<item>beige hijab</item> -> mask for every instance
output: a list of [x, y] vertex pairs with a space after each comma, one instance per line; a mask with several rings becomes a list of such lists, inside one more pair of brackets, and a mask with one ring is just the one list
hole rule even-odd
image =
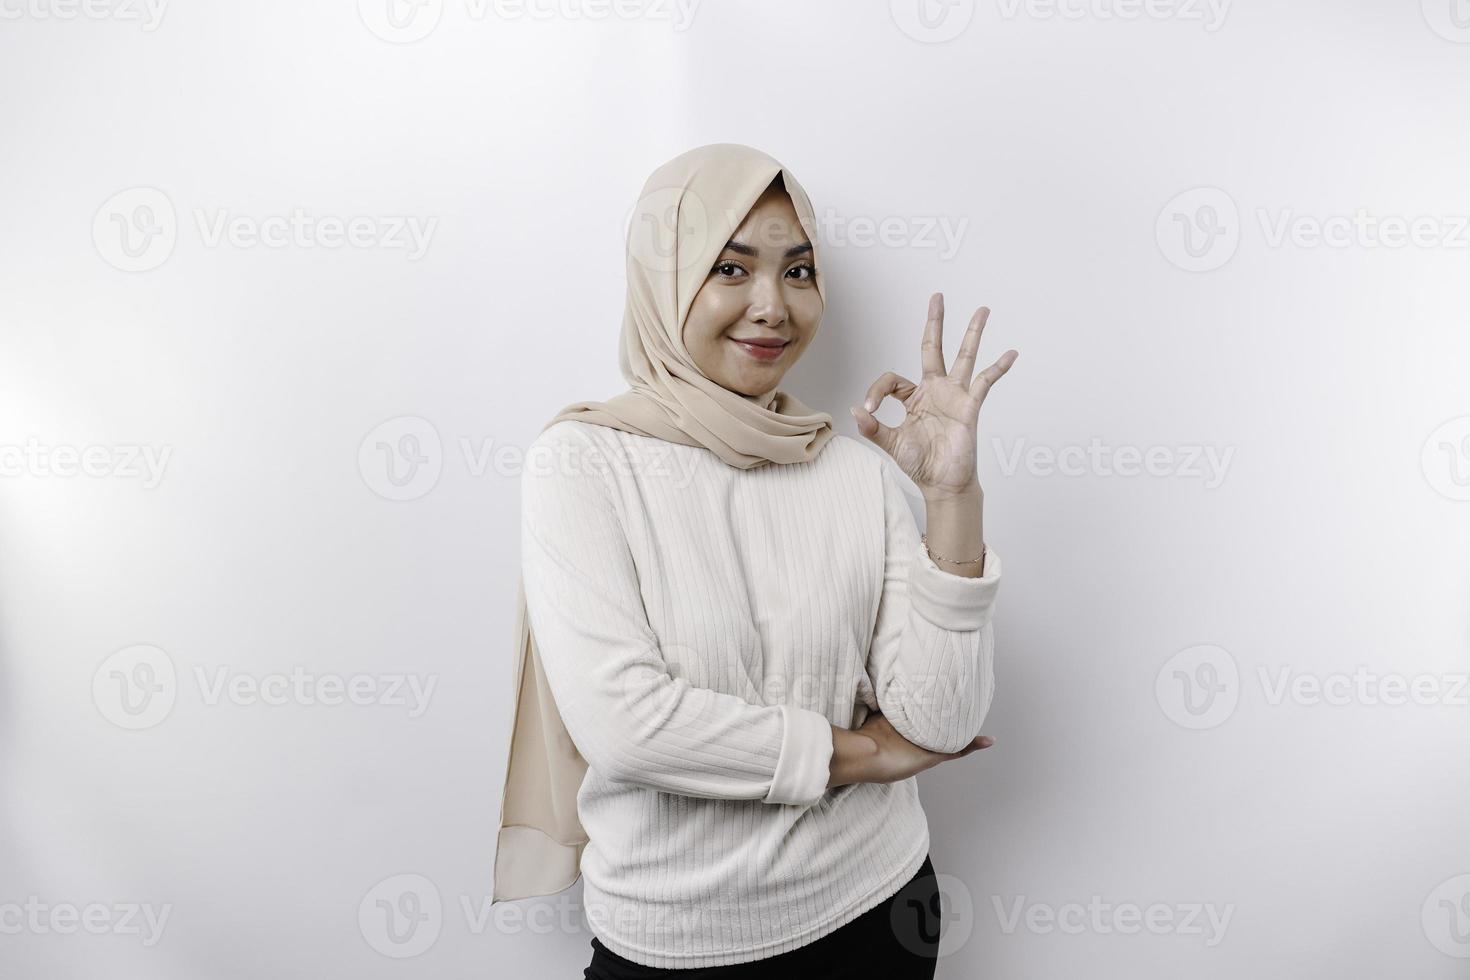
[[[604, 402], [576, 402], [563, 409], [543, 429], [563, 419], [574, 419], [709, 450], [731, 466], [746, 469], [773, 463], [803, 462], [815, 458], [833, 434], [831, 415], [813, 411], [792, 395], [776, 390], [754, 398], [724, 388], [701, 373], [683, 343], [683, 328], [692, 302], [726, 243], [778, 173], [812, 245], [818, 293], [826, 301], [811, 202], [797, 181], [778, 161], [746, 145], [719, 143], [694, 148], [661, 166], [648, 179], [633, 212], [627, 238], [627, 294], [618, 362], [630, 389]], [[576, 799], [587, 765], [566, 730], [542, 670], [526, 610], [523, 586], [518, 583], [516, 697], [495, 862], [491, 903], [552, 894], [576, 883], [587, 836], [578, 818]]]

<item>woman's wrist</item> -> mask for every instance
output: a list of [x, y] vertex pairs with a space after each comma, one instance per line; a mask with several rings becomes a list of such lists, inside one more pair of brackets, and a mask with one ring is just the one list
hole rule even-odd
[[983, 521], [983, 490], [975, 483], [961, 491], [950, 493], [925, 492], [926, 520], [925, 536], [929, 556], [941, 570], [964, 577], [979, 577], [982, 572], [980, 560], [984, 552]]
[[833, 750], [829, 766], [828, 790], [844, 785], [869, 781], [869, 762], [877, 756], [878, 746], [874, 740], [858, 732], [832, 725]]

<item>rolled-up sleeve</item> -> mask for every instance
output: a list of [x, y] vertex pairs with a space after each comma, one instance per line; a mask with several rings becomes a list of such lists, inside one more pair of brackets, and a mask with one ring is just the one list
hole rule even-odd
[[993, 548], [987, 548], [981, 577], [970, 578], [946, 572], [934, 563], [921, 541], [917, 524], [898, 484], [885, 465], [882, 470], [886, 527], [883, 586], [867, 661], [867, 673], [880, 709], [900, 734], [913, 743], [936, 752], [958, 752], [978, 734], [994, 697], [994, 648], [992, 615], [1001, 572], [1000, 557]]
[[563, 424], [546, 429], [528, 454], [522, 478], [522, 576], [528, 615], [540, 659], [566, 729], [590, 768], [611, 780], [692, 797], [760, 800], [773, 804], [812, 805], [826, 792], [833, 746], [830, 723], [822, 713], [792, 705], [755, 705], [737, 696], [697, 687], [671, 673], [643, 607], [637, 572], [606, 474], [593, 466], [598, 450], [575, 426]]

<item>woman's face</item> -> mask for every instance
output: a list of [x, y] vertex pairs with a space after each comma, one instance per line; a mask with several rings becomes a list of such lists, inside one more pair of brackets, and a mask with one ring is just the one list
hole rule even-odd
[[723, 250], [694, 299], [685, 323], [683, 341], [701, 372], [720, 386], [747, 396], [762, 395], [773, 389], [813, 338], [823, 312], [809, 240], [784, 189], [774, 184], [760, 197]]

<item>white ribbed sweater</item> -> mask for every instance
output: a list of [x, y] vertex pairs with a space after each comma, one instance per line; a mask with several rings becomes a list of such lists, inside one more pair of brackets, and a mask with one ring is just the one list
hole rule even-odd
[[563, 721], [589, 767], [578, 796], [578, 814], [590, 838], [581, 862], [586, 921], [605, 946], [627, 959], [661, 969], [707, 967], [764, 959], [816, 941], [893, 895], [921, 867], [930, 837], [914, 777], [892, 784], [849, 784], [827, 792], [832, 724], [853, 729], [878, 707], [907, 739], [937, 751], [957, 751], [978, 734], [994, 690], [991, 613], [1000, 575], [999, 556], [989, 549], [982, 578], [965, 578], [938, 569], [921, 545], [914, 517], [885, 456], [856, 439], [835, 435], [812, 462], [734, 469], [709, 451], [568, 419], [547, 428], [529, 450], [522, 479], [523, 584], [532, 631]]

